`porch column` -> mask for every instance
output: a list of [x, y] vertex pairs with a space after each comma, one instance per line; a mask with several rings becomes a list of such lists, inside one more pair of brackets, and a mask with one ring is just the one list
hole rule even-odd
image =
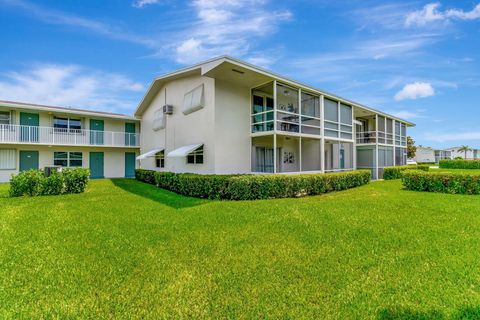
[[321, 139], [320, 156], [321, 172], [324, 173], [325, 171], [325, 136], [324, 131], [325, 133], [324, 126], [324, 95], [320, 95], [320, 112], [321, 118], [320, 122], [321, 128], [320, 127], [321, 135]]
[[301, 173], [302, 169], [302, 138], [300, 135], [299, 140], [299, 170]]
[[274, 159], [273, 163], [274, 167], [274, 173], [277, 173], [277, 136], [275, 132], [273, 135], [273, 153]]
[[375, 115], [376, 129], [375, 134], [376, 138], [375, 151], [375, 165], [376, 179], [379, 179], [379, 172], [378, 155], [378, 146], [379, 148], [378, 139], [378, 118], [378, 114]]

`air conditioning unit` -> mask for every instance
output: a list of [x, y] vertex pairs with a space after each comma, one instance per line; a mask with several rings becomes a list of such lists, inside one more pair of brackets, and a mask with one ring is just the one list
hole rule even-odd
[[174, 109], [173, 105], [164, 105], [163, 108], [163, 113], [169, 115], [173, 114]]
[[60, 166], [55, 166], [51, 165], [49, 166], [45, 166], [44, 169], [45, 176], [47, 176], [47, 177], [53, 174], [53, 172], [60, 172], [62, 171], [62, 167]]

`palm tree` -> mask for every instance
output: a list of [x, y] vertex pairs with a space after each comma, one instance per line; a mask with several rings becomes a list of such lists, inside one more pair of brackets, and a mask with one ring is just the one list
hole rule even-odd
[[464, 157], [465, 161], [467, 158], [467, 153], [468, 151], [472, 151], [472, 149], [470, 147], [466, 145], [462, 145], [458, 150], [460, 152], [464, 152], [465, 156]]

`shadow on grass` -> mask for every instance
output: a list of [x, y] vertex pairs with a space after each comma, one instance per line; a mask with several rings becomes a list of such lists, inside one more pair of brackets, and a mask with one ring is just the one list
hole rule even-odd
[[192, 207], [204, 204], [209, 202], [208, 200], [193, 198], [182, 196], [172, 192], [162, 189], [156, 187], [152, 185], [137, 181], [133, 179], [111, 179], [112, 183], [116, 186], [128, 192], [154, 201], [170, 207], [175, 209], [179, 209]]
[[463, 307], [458, 310], [454, 315], [450, 317], [446, 317], [442, 312], [437, 310], [433, 310], [425, 312], [421, 311], [417, 311], [409, 309], [403, 309], [399, 308], [389, 309], [382, 310], [379, 314], [377, 318], [379, 320], [441, 320], [445, 319], [460, 320], [469, 320], [480, 319], [480, 307]]

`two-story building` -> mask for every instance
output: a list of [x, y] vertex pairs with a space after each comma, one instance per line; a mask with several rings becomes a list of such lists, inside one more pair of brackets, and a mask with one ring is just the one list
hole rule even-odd
[[166, 75], [155, 79], [137, 108], [134, 116], [93, 111], [4, 101], [0, 101], [0, 181], [7, 181], [13, 173], [32, 168], [42, 169], [51, 166], [90, 168], [92, 178], [133, 177], [135, 167], [166, 171], [199, 173], [204, 174], [333, 172], [357, 169], [371, 169], [373, 178], [382, 178], [384, 167], [406, 164], [406, 129], [414, 124], [399, 118], [227, 56], [222, 56]]
[[223, 56], [165, 75], [154, 80], [135, 112], [135, 116], [141, 119], [142, 133], [140, 163], [142, 168], [167, 171], [220, 174], [243, 173], [285, 173], [346, 171], [358, 168], [371, 170], [374, 178], [382, 178], [384, 166], [406, 165], [406, 128], [415, 124], [377, 110], [271, 72], [245, 62], [227, 56]]
[[127, 115], [59, 107], [4, 101], [0, 101], [0, 182], [8, 181], [13, 173], [33, 168], [42, 170], [47, 166], [74, 167], [82, 167], [91, 169], [91, 178], [98, 178], [133, 177], [140, 144], [140, 120]]

